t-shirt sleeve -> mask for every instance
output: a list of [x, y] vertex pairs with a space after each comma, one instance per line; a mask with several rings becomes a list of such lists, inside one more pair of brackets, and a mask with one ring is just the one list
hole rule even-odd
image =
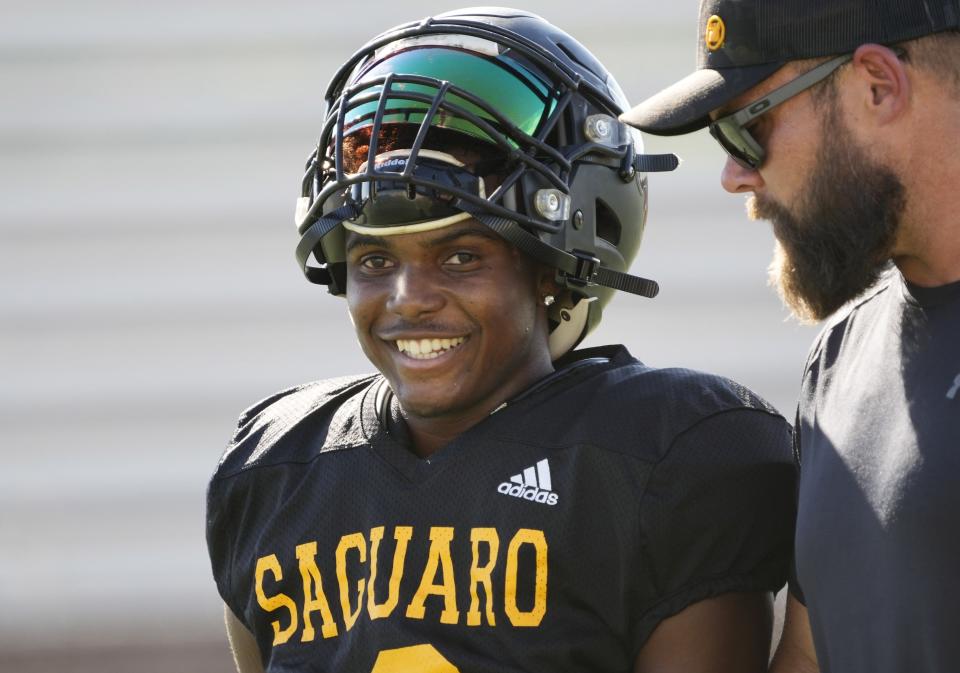
[[208, 485], [206, 519], [206, 538], [212, 573], [220, 596], [236, 615], [242, 618], [244, 608], [235, 601], [232, 590], [233, 580], [232, 576], [234, 547], [234, 541], [231, 534], [234, 529], [235, 523], [232, 519], [230, 506], [226, 503], [229, 499], [229, 483], [219, 480], [216, 474]]
[[208, 484], [206, 503], [206, 541], [213, 576], [220, 596], [239, 619], [244, 620], [244, 606], [238, 601], [234, 591], [234, 581], [233, 572], [237, 550], [237, 535], [245, 524], [245, 517], [251, 507], [244, 493], [237, 493], [235, 474], [248, 456], [238, 448], [243, 438], [250, 430], [251, 420], [265, 403], [261, 402], [247, 410], [241, 415], [234, 433], [223, 454], [215, 471]]
[[789, 424], [778, 415], [760, 409], [740, 408], [718, 413], [701, 420], [678, 435], [653, 470], [641, 507], [641, 528], [646, 568], [637, 569], [652, 577], [657, 598], [651, 606], [646, 606], [637, 623], [636, 643], [644, 643], [660, 621], [701, 600], [731, 592], [778, 591], [786, 582], [791, 561], [795, 512], [795, 472]]

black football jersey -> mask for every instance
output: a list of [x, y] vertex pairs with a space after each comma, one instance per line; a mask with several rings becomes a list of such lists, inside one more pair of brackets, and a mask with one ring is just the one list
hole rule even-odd
[[307, 384], [270, 397], [246, 412], [211, 481], [208, 494], [207, 537], [216, 585], [226, 604], [255, 635], [267, 671], [340, 671], [352, 673], [629, 671], [642, 646], [660, 621], [703, 599], [729, 592], [778, 590], [785, 581], [792, 547], [795, 475], [788, 424], [775, 411], [743, 387], [723, 378], [687, 370], [648, 368], [618, 346], [577, 352], [556, 371], [424, 460], [410, 452], [397, 405], [380, 375]]

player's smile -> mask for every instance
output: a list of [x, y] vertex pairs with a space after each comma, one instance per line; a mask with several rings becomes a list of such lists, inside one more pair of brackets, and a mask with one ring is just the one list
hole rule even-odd
[[440, 338], [434, 337], [432, 338], [410, 339], [399, 339], [395, 341], [398, 351], [416, 360], [431, 360], [449, 354], [465, 342], [468, 337]]
[[541, 269], [480, 223], [470, 220], [431, 231], [382, 236], [349, 233], [347, 240], [347, 299], [362, 349], [375, 366], [386, 376], [407, 417], [477, 420], [551, 370], [547, 344], [546, 312], [541, 302]]
[[420, 373], [431, 371], [431, 376], [437, 376], [436, 371], [442, 368], [453, 366], [456, 359], [464, 354], [465, 346], [471, 337], [468, 333], [461, 336], [450, 337], [445, 335], [429, 336], [413, 336], [400, 338], [384, 339], [387, 344], [391, 344], [397, 369]]

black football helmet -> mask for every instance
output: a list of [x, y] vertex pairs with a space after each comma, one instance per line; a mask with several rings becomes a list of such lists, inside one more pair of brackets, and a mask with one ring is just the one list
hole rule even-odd
[[[339, 296], [345, 292], [344, 229], [384, 235], [433, 229], [472, 216], [528, 255], [556, 269], [558, 283], [569, 290], [567, 297], [550, 308], [550, 352], [555, 359], [575, 347], [600, 320], [603, 307], [617, 289], [653, 298], [659, 292], [656, 282], [626, 274], [638, 250], [647, 215], [647, 171], [675, 169], [675, 155], [644, 155], [639, 134], [617, 120], [630, 107], [616, 81], [587, 49], [564, 32], [532, 13], [504, 8], [472, 8], [452, 12], [395, 27], [370, 41], [350, 58], [333, 77], [326, 94], [326, 115], [317, 147], [308, 160], [295, 216], [300, 236], [296, 257], [307, 278]], [[309, 264], [311, 253], [319, 265]]]

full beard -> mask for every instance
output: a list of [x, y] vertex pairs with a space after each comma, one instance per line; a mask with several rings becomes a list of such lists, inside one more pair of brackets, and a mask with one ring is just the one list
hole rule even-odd
[[867, 156], [864, 149], [851, 140], [834, 104], [827, 103], [830, 108], [824, 113], [823, 134], [817, 154], [815, 171], [811, 174], [795, 207], [790, 209], [769, 198], [751, 197], [746, 205], [750, 219], [762, 219], [771, 221], [777, 242], [769, 272], [770, 281], [795, 316], [804, 323], [822, 320], [873, 285], [888, 266], [906, 199], [904, 185], [894, 172]]

